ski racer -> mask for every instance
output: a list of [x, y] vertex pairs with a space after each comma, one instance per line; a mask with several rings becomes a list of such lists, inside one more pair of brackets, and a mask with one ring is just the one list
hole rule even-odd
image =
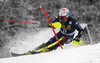
[[[59, 14], [52, 23], [59, 22], [61, 23], [61, 28], [59, 32], [58, 31], [57, 36], [59, 40], [61, 45], [65, 44], [69, 44], [70, 43], [74, 40], [74, 42], [78, 43], [80, 41], [80, 37], [81, 37], [84, 31], [77, 21], [70, 16], [69, 14], [69, 10], [66, 8], [62, 8], [61, 10], [60, 8]], [[34, 50], [37, 52], [42, 52], [40, 51], [44, 52], [47, 52], [57, 49], [58, 46], [59, 48], [59, 45], [57, 41], [55, 36], [53, 36], [48, 42], [42, 45], [41, 45]], [[75, 34], [75, 28], [78, 32], [78, 35], [74, 38], [73, 38]]]

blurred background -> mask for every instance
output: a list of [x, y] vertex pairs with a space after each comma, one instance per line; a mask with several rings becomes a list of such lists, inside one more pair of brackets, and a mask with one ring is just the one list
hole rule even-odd
[[[71, 16], [76, 19], [79, 23], [84, 23], [88, 24], [88, 28], [89, 28], [92, 39], [94, 43], [96, 43], [100, 42], [100, 13], [100, 0], [0, 0], [0, 50], [3, 54], [0, 53], [0, 58], [7, 57], [3, 55], [8, 53], [6, 51], [4, 54], [3, 51], [4, 52], [6, 48], [3, 47], [8, 44], [13, 38], [15, 35], [23, 31], [24, 33], [25, 31], [30, 29], [31, 31], [33, 28], [34, 32], [40, 31], [38, 30], [43, 27], [47, 27], [46, 23], [47, 24], [49, 24], [49, 23], [46, 17], [42, 11], [41, 12], [40, 5], [44, 8], [44, 9], [48, 15], [52, 22], [58, 14], [60, 9], [65, 7], [69, 9], [70, 11], [70, 16]], [[27, 24], [23, 23], [9, 22], [4, 20], [12, 20], [28, 22], [35, 22], [40, 23], [39, 25], [35, 24]], [[86, 39], [87, 35], [87, 33], [84, 33], [83, 40]], [[6, 50], [7, 51], [10, 49]]]

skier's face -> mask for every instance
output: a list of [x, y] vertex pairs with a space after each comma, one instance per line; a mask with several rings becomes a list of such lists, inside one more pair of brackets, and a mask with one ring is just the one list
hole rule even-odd
[[65, 23], [67, 20], [66, 16], [59, 16], [60, 19], [62, 23]]

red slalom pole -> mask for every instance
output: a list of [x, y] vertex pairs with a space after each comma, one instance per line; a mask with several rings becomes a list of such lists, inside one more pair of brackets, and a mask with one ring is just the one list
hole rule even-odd
[[10, 20], [4, 20], [7, 21], [14, 22], [23, 23], [34, 24], [39, 24], [39, 23], [27, 22], [20, 21]]
[[47, 18], [51, 26], [55, 36], [58, 42], [58, 43], [62, 49], [63, 49], [63, 48], [60, 43], [56, 34], [52, 24], [47, 14], [41, 6], [40, 7], [42, 11], [43, 11]]

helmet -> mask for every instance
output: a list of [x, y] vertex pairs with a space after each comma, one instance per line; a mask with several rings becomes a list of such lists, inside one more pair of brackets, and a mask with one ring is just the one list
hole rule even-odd
[[69, 16], [69, 10], [66, 8], [62, 8], [61, 10], [60, 8], [59, 15], [60, 16], [66, 16], [67, 19]]
[[59, 13], [59, 17], [62, 24], [64, 24], [67, 20], [67, 19], [69, 16], [69, 10], [67, 8], [63, 8], [61, 9], [60, 9]]

